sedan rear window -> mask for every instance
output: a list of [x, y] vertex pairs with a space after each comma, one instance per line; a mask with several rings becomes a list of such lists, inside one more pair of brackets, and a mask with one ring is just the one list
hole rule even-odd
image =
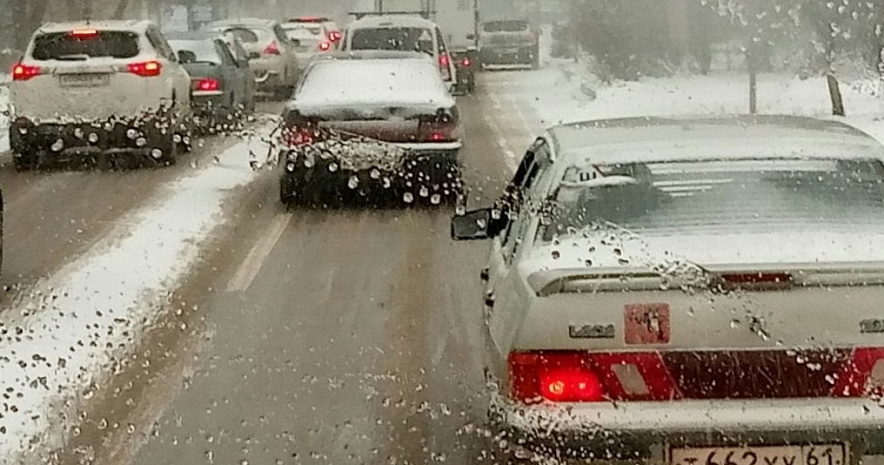
[[34, 47], [31, 55], [34, 60], [81, 60], [96, 57], [110, 57], [123, 59], [135, 57], [139, 54], [139, 39], [136, 33], [124, 31], [74, 31], [40, 34], [34, 40]]
[[260, 38], [258, 33], [254, 30], [245, 28], [228, 28], [222, 31], [224, 32], [222, 33], [231, 35], [239, 39], [243, 43], [254, 43], [259, 42]]
[[222, 63], [222, 59], [218, 52], [217, 47], [214, 40], [201, 40], [197, 41], [191, 40], [173, 40], [169, 42], [172, 47], [180, 56], [182, 51], [193, 54], [192, 60], [187, 61], [192, 62], [213, 63], [218, 64]]
[[754, 160], [739, 160], [665, 163], [634, 163], [608, 166], [600, 165], [568, 169], [555, 195], [560, 212], [553, 227], [546, 228], [542, 237], [549, 241], [552, 237], [603, 223], [612, 223], [632, 231], [717, 229], [738, 230], [759, 226], [770, 227], [854, 226], [864, 224], [884, 225], [884, 166], [877, 160]]
[[403, 51], [416, 51], [434, 55], [433, 35], [431, 29], [421, 28], [393, 28], [368, 28], [354, 30], [351, 42], [351, 50], [380, 50]]
[[527, 31], [529, 28], [528, 22], [523, 20], [511, 20], [507, 21], [493, 21], [485, 23], [483, 29], [486, 32], [492, 33], [497, 32], [520, 32]]

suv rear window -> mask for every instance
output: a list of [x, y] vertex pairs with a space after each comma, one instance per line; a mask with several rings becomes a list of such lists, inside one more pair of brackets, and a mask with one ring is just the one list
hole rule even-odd
[[83, 59], [95, 57], [110, 57], [123, 59], [135, 57], [139, 54], [139, 38], [136, 33], [125, 31], [100, 31], [92, 33], [87, 31], [82, 33], [66, 32], [50, 33], [38, 35], [34, 40], [32, 58], [36, 60], [48, 60]]
[[523, 20], [512, 20], [508, 21], [494, 21], [485, 23], [483, 28], [485, 32], [493, 33], [496, 32], [522, 32], [528, 30], [529, 28], [528, 22]]
[[351, 50], [380, 50], [403, 51], [417, 51], [435, 56], [435, 51], [433, 47], [433, 35], [431, 29], [421, 28], [367, 28], [354, 30], [351, 42]]

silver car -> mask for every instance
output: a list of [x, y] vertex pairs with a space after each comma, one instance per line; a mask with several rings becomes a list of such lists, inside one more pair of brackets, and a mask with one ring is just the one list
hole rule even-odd
[[492, 208], [472, 211], [453, 218], [452, 235], [457, 239], [492, 238], [490, 258], [481, 278], [485, 281], [486, 367], [492, 398], [488, 419], [518, 458], [597, 459], [697, 465], [841, 465], [884, 455], [884, 409], [879, 404], [884, 385], [884, 220], [884, 148], [866, 134], [840, 123], [790, 117], [744, 117], [709, 119], [621, 119], [557, 126], [538, 139], [527, 153], [505, 197]]

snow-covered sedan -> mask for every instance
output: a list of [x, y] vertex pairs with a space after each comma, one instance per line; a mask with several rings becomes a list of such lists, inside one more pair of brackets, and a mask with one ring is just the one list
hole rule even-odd
[[371, 51], [343, 53], [317, 59], [308, 68], [293, 97], [285, 109], [287, 160], [281, 182], [281, 198], [285, 203], [300, 202], [321, 204], [353, 195], [370, 198], [394, 192], [408, 204], [425, 198], [435, 205], [456, 195], [459, 187], [458, 170], [458, 154], [463, 142], [458, 108], [440, 76], [435, 61], [420, 53]]
[[157, 26], [148, 21], [85, 22], [46, 24], [35, 32], [22, 59], [12, 69], [11, 100], [14, 115], [10, 130], [10, 141], [16, 167], [20, 169], [32, 168], [43, 163], [85, 156], [106, 160], [109, 155], [137, 155], [156, 164], [175, 163], [177, 150], [189, 139], [188, 120], [190, 115], [191, 79]]
[[554, 455], [562, 459], [641, 460], [678, 465], [854, 465], [863, 457], [884, 455], [884, 311], [884, 147], [864, 133], [840, 123], [790, 117], [738, 117], [714, 119], [622, 119], [563, 125], [551, 129], [529, 149], [505, 199], [493, 208], [473, 211], [453, 218], [452, 235], [457, 239], [493, 238], [488, 268], [484, 271], [487, 372], [494, 390], [490, 418], [520, 458]]

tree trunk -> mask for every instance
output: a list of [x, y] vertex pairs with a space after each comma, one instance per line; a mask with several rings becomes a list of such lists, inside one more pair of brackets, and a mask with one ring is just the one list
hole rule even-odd
[[28, 30], [28, 16], [29, 11], [28, 7], [28, 3], [20, 1], [12, 1], [11, 4], [12, 22], [14, 31], [13, 36], [14, 45], [17, 50], [23, 50], [26, 46], [32, 31]]
[[749, 72], [749, 111], [751, 115], [757, 114], [757, 72], [754, 67], [750, 67]]
[[884, 44], [880, 44], [878, 50], [878, 56], [877, 69], [879, 74], [878, 95], [880, 108], [879, 109], [879, 113], [884, 114]]
[[82, 10], [81, 19], [92, 19], [92, 0], [82, 0]]
[[834, 116], [845, 116], [845, 111], [839, 86], [838, 80], [832, 73], [828, 73], [827, 76], [828, 87], [832, 105], [832, 111]]
[[757, 53], [757, 49], [750, 45], [746, 50], [746, 59], [749, 75], [749, 112], [753, 115], [757, 113], [757, 76], [758, 70]]
[[123, 19], [129, 6], [130, 0], [118, 0], [116, 8], [113, 15], [113, 19]]
[[680, 64], [684, 58], [688, 53], [690, 45], [690, 30], [688, 12], [688, 5], [686, 0], [672, 0], [666, 3], [667, 11], [667, 27], [669, 38], [669, 47], [670, 55], [674, 62]]
[[[38, 0], [31, 2], [32, 9], [29, 16], [30, 32], [32, 32], [38, 28], [39, 28], [43, 21], [48, 4], [48, 0]], [[28, 39], [30, 38], [30, 34], [28, 34]]]

